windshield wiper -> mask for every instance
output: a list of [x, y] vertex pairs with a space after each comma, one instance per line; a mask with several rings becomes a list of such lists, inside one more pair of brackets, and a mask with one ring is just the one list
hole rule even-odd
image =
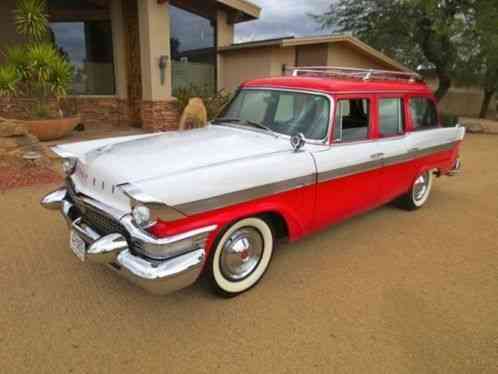
[[250, 126], [265, 130], [266, 131], [270, 133], [276, 137], [278, 137], [273, 130], [269, 127], [263, 124], [254, 121], [244, 120], [243, 120], [239, 118], [235, 118], [221, 117], [223, 118], [218, 118], [212, 121], [212, 124], [217, 124], [225, 122], [230, 123], [230, 122], [242, 125], [243, 126]]
[[238, 118], [220, 117], [222, 118], [216, 118], [210, 123], [217, 124], [225, 122], [231, 122], [240, 123], [241, 121], [242, 120]]
[[244, 125], [248, 125], [262, 129], [263, 129], [269, 132], [274, 133], [274, 131], [269, 127], [263, 124], [257, 122], [251, 121], [243, 121], [242, 124]]

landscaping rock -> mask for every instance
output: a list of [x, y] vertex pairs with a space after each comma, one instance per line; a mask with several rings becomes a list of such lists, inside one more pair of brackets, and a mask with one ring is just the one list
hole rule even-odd
[[484, 119], [472, 118], [461, 118], [460, 120], [462, 125], [466, 128], [469, 133], [479, 133], [494, 134], [498, 134], [498, 122]]
[[[36, 137], [28, 133], [24, 126], [17, 121], [0, 118], [0, 164], [4, 167], [14, 167], [18, 168], [35, 166], [38, 167], [45, 166], [49, 167], [51, 164], [48, 149], [40, 143]], [[25, 155], [30, 152], [35, 152], [40, 154], [40, 158], [36, 160], [25, 159]]]
[[0, 117], [0, 138], [22, 136], [28, 134], [28, 132], [22, 123], [19, 122], [14, 120], [5, 119]]

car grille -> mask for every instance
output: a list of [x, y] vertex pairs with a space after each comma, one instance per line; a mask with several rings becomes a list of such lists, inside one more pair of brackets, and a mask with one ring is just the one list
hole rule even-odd
[[71, 183], [70, 183], [66, 183], [69, 195], [73, 203], [81, 215], [81, 221], [96, 231], [99, 235], [104, 236], [114, 233], [118, 233], [124, 236], [127, 240], [132, 253], [143, 253], [143, 242], [131, 238], [128, 232], [122, 224], [98, 209], [88, 204], [83, 203], [76, 193]]

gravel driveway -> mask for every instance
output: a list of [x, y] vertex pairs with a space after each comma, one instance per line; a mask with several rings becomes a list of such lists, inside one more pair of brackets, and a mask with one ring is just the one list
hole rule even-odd
[[79, 262], [68, 249], [68, 233], [61, 217], [38, 206], [40, 196], [55, 186], [48, 186], [11, 191], [0, 196], [2, 210], [0, 278], [0, 373], [213, 373], [217, 372], [260, 373], [491, 373], [498, 373], [498, 136], [470, 135], [463, 150], [464, 170], [460, 177], [437, 179], [430, 201], [422, 210], [410, 213], [388, 206], [356, 218], [294, 244], [282, 246], [275, 256], [269, 272], [257, 288], [239, 298], [225, 300], [214, 297], [203, 283], [167, 297], [150, 296], [119, 278], [106, 268]]

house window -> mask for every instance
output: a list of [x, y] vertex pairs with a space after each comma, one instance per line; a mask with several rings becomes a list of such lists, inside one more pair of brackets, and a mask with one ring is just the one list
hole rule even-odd
[[210, 16], [208, 10], [199, 5], [199, 9], [191, 10], [187, 10], [170, 4], [171, 34], [172, 80], [173, 93], [181, 88], [187, 88], [193, 85], [204, 88], [212, 93], [216, 90], [216, 65], [217, 61], [216, 48], [216, 20]]
[[367, 140], [369, 135], [370, 113], [370, 101], [367, 99], [354, 98], [356, 99], [340, 99], [337, 104], [335, 124], [335, 140], [347, 142]]
[[115, 95], [115, 84], [112, 31], [108, 5], [97, 5], [105, 3], [99, 3], [88, 0], [79, 0], [74, 3], [70, 1], [49, 0], [50, 29], [51, 39], [63, 56], [74, 65], [75, 71], [74, 80], [70, 92], [74, 95]]

